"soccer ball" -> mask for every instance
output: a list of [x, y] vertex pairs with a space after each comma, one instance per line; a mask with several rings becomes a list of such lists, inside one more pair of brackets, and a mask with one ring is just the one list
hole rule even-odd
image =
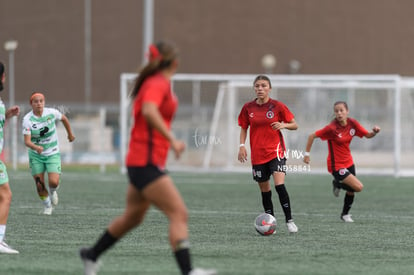
[[256, 217], [254, 224], [256, 230], [260, 235], [264, 235], [265, 236], [275, 234], [277, 222], [275, 217], [271, 215], [266, 213], [262, 213]]

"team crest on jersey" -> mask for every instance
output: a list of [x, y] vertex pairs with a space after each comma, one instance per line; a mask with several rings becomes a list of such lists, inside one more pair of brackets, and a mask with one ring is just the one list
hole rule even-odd
[[250, 113], [249, 116], [251, 118], [255, 117], [254, 116], [254, 113]]
[[37, 125], [36, 124], [32, 124], [32, 127], [33, 129], [37, 129]]
[[274, 116], [274, 115], [273, 111], [269, 110], [266, 114], [266, 116], [268, 119], [272, 119]]
[[339, 174], [342, 176], [345, 175], [348, 171], [348, 169], [344, 168], [339, 170]]
[[351, 136], [354, 136], [355, 134], [355, 129], [353, 128], [349, 130], [351, 131], [349, 132]]

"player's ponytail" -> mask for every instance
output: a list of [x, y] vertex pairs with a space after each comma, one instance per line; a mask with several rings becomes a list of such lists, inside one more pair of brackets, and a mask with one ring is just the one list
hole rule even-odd
[[164, 42], [159, 42], [156, 44], [150, 44], [149, 49], [147, 56], [148, 56], [148, 62], [141, 70], [137, 78], [133, 89], [130, 95], [131, 98], [135, 98], [139, 92], [142, 85], [146, 78], [154, 74], [163, 69], [168, 68], [177, 57], [178, 54], [176, 48], [172, 44]]

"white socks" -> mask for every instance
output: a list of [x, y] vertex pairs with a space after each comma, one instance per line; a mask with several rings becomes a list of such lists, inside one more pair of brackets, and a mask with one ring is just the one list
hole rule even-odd
[[49, 187], [50, 194], [54, 194], [52, 193], [54, 192], [59, 188], [55, 188]]
[[3, 242], [5, 235], [6, 229], [6, 225], [0, 225], [0, 243]]
[[47, 198], [41, 198], [44, 205], [44, 206], [49, 208], [50, 206], [51, 208], [51, 201], [50, 196], [45, 197]]

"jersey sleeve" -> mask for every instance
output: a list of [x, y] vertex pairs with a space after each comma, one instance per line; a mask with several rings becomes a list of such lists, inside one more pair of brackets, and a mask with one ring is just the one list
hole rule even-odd
[[332, 131], [330, 126], [328, 125], [323, 128], [316, 131], [315, 134], [316, 136], [322, 140], [326, 140], [332, 137]]
[[62, 114], [59, 110], [52, 108], [50, 108], [49, 111], [54, 115], [57, 120], [61, 120], [63, 115]]
[[294, 119], [294, 115], [289, 109], [286, 105], [280, 102], [279, 101], [280, 107], [280, 116], [283, 120], [283, 122], [287, 123], [293, 120]]
[[354, 119], [352, 120], [355, 128], [355, 135], [361, 138], [368, 134], [370, 132], [364, 128], [357, 120]]
[[155, 105], [159, 107], [162, 103], [165, 95], [165, 91], [169, 91], [166, 89], [165, 84], [159, 81], [154, 80], [156, 79], [152, 79], [148, 81], [147, 82], [140, 92], [141, 94], [142, 92], [142, 101], [143, 103], [148, 102], [154, 103]]
[[248, 129], [250, 123], [249, 122], [248, 112], [247, 107], [245, 104], [242, 108], [240, 113], [238, 117], [238, 124], [241, 128], [246, 129]]
[[22, 134], [25, 135], [31, 135], [31, 128], [29, 120], [25, 117], [24, 118], [22, 122]]

